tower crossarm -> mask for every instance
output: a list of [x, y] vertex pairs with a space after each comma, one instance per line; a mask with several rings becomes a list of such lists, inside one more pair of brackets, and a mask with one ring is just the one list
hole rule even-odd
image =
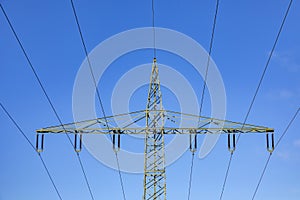
[[[89, 134], [106, 134], [117, 135], [134, 134], [146, 134], [149, 132], [158, 130], [165, 135], [172, 134], [186, 134], [195, 136], [201, 134], [228, 134], [228, 147], [231, 152], [235, 150], [235, 134], [259, 133], [265, 133], [267, 137], [267, 148], [271, 153], [274, 149], [274, 129], [267, 127], [248, 124], [206, 117], [166, 110], [156, 110], [155, 113], [161, 113], [164, 119], [164, 123], [159, 127], [144, 126], [147, 116], [152, 115], [151, 111], [143, 110], [140, 111], [111, 116], [104, 118], [100, 118], [65, 124], [63, 125], [47, 127], [36, 130], [37, 136], [37, 141], [36, 145], [37, 151], [43, 151], [43, 142], [45, 134], [65, 134], [67, 133], [75, 135], [75, 143], [78, 139], [81, 142], [82, 135]], [[109, 129], [107, 126], [108, 123]], [[38, 142], [39, 140], [43, 141]]]
[[[163, 129], [164, 134], [218, 134], [251, 133], [273, 133], [275, 129], [262, 126], [260, 126], [235, 122], [227, 120], [223, 120], [183, 113], [165, 110], [160, 110], [164, 114], [165, 122]], [[100, 118], [65, 124], [62, 126], [53, 126], [36, 130], [37, 134], [47, 134], [52, 133], [57, 134], [61, 133], [100, 134], [113, 134], [117, 132], [121, 134], [145, 134], [146, 128], [147, 127], [139, 126], [139, 121], [141, 125], [145, 121], [146, 115], [146, 110], [117, 115], [104, 118]], [[109, 129], [106, 125], [106, 120], [109, 125]], [[147, 130], [152, 129], [148, 127]]]

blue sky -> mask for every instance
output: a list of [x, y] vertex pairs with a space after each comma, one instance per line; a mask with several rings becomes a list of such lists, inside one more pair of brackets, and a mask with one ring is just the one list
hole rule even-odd
[[[212, 56], [220, 71], [225, 85], [227, 97], [227, 119], [235, 121], [243, 121], [274, 41], [282, 19], [288, 4], [288, 0], [274, 1], [268, 0], [263, 2], [258, 0], [233, 2], [221, 0]], [[72, 106], [72, 90], [77, 71], [85, 57], [69, 1], [10, 1], [2, 0], [1, 2], [12, 22], [63, 122], [67, 123], [73, 121]], [[264, 80], [247, 122], [274, 128], [277, 139], [299, 106], [300, 98], [300, 53], [299, 2], [295, 1], [292, 7]], [[58, 124], [56, 119], [34, 77], [2, 13], [0, 19], [0, 56], [1, 60], [0, 99], [33, 143], [36, 129]], [[0, 176], [0, 200], [34, 199], [58, 199], [38, 157], [4, 113], [0, 112], [2, 134]], [[74, 1], [89, 52], [101, 42], [111, 36], [128, 29], [151, 26], [151, 1], [117, 1]], [[299, 199], [300, 193], [300, 142], [299, 116], [274, 153], [256, 199], [291, 200]], [[156, 1], [156, 26], [180, 31], [196, 40], [207, 50], [209, 45], [215, 1]], [[235, 154], [223, 200], [250, 199], [268, 155], [265, 149], [265, 135], [254, 134], [242, 136]], [[89, 195], [75, 155], [65, 136], [48, 135], [46, 139], [46, 149], [43, 156], [64, 199], [89, 199]], [[202, 160], [196, 158], [191, 199], [218, 199], [229, 157], [226, 145], [226, 137], [221, 137], [212, 153]], [[96, 199], [122, 199], [121, 191], [117, 172], [104, 166], [84, 149], [81, 155]], [[131, 53], [120, 58], [110, 67], [99, 86], [106, 111], [110, 115], [110, 94], [112, 88], [117, 78], [136, 65], [152, 62], [152, 50], [146, 50]], [[167, 199], [185, 199], [187, 195], [188, 182], [191, 154], [187, 151], [179, 160], [167, 168]], [[158, 62], [173, 67], [187, 77], [196, 91], [201, 91], [202, 78], [194, 76], [192, 68], [179, 58], [162, 51], [158, 51]], [[143, 186], [143, 175], [123, 174], [127, 199], [141, 199]], [[132, 108], [143, 106], [147, 102], [141, 102], [146, 92], [141, 89], [136, 102], [131, 100]], [[209, 114], [209, 99], [205, 97], [204, 114]], [[173, 105], [166, 103], [166, 107]], [[167, 92], [166, 96], [173, 95]]]

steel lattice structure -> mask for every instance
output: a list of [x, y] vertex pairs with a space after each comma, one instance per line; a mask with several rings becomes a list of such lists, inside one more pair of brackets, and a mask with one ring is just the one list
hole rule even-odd
[[[144, 110], [89, 120], [44, 128], [37, 130], [37, 138], [36, 147], [38, 152], [43, 151], [44, 141], [44, 135], [50, 133], [56, 134], [67, 133], [74, 134], [74, 148], [78, 153], [82, 148], [82, 136], [85, 134], [111, 134], [113, 139], [113, 146], [120, 148], [120, 136], [128, 134], [145, 134], [144, 165], [144, 185], [143, 200], [166, 200], [166, 180], [165, 157], [165, 148], [164, 135], [171, 134], [188, 134], [195, 139], [190, 139], [190, 147], [193, 152], [197, 148], [196, 137], [199, 134], [228, 134], [228, 148], [232, 153], [235, 149], [235, 135], [247, 133], [266, 133], [267, 143], [267, 150], [271, 153], [274, 149], [274, 129], [262, 126], [252, 125], [200, 116], [172, 111], [164, 110], [162, 106], [162, 96], [160, 88], [159, 73], [156, 59], [154, 58], [152, 66], [146, 110]], [[137, 127], [133, 125], [138, 122], [145, 123], [145, 127]], [[118, 145], [115, 144], [116, 136], [118, 137]]]

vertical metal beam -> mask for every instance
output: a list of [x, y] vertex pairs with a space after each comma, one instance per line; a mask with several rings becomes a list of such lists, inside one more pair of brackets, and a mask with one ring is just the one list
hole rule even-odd
[[145, 146], [144, 181], [144, 189], [143, 200], [154, 200], [161, 199], [166, 200], [166, 183], [165, 164], [164, 123], [164, 114], [162, 104], [162, 97], [160, 89], [160, 84], [157, 64], [155, 57], [153, 62], [149, 88], [148, 94], [148, 98], [146, 110], [146, 125], [145, 142]]

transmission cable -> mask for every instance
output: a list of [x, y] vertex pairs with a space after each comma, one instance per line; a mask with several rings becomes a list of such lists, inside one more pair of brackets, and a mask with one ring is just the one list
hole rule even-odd
[[57, 187], [51, 174], [45, 162], [44, 162], [43, 158], [39, 152], [37, 152], [34, 146], [25, 133], [18, 124], [12, 116], [7, 110], [4, 105], [0, 102], [0, 106], [4, 112], [11, 121], [26, 140], [28, 143], [33, 149], [37, 154], [38, 155], [49, 178], [54, 188], [59, 199], [62, 200], [62, 198], [60, 192], [59, 192]]
[[190, 197], [192, 185], [192, 180], [193, 174], [194, 162], [195, 152], [192, 152], [192, 155], [191, 164], [189, 178], [188, 193], [188, 200], [190, 200]]
[[[13, 26], [11, 22], [2, 5], [1, 3], [0, 5], [1, 9], [5, 17], [7, 22], [8, 22], [9, 26], [23, 53], [33, 73], [47, 100], [51, 107], [51, 108], [60, 124], [64, 130], [65, 134], [67, 137], [71, 145], [73, 146], [73, 143], [63, 124], [61, 119], [58, 114], [58, 113], [53, 104], [44, 86], [41, 81], [27, 53]], [[84, 176], [85, 181], [89, 190], [90, 195], [92, 199], [93, 200], [94, 200], [94, 198], [91, 190], [90, 185], [87, 178], [84, 167], [82, 164], [81, 158], [78, 152], [76, 152], [77, 158], [79, 163], [81, 167], [82, 172]]]
[[154, 58], [156, 58], [156, 38], [155, 23], [155, 7], [154, 0], [152, 0], [152, 22], [153, 38], [153, 48]]
[[[258, 182], [252, 197], [252, 200], [254, 200], [258, 190], [260, 186], [265, 173], [272, 155], [274, 154], [270, 153], [268, 157], [264, 167], [261, 175]], [[288, 124], [286, 128], [275, 145], [275, 149], [274, 147], [275, 150], [283, 138], [286, 134], [292, 124], [296, 118], [299, 113], [300, 109], [300, 106]]]
[[[101, 109], [105, 122], [107, 128], [109, 133], [111, 131], [107, 120], [106, 115], [103, 104], [101, 98], [99, 90], [97, 86], [97, 84], [92, 66], [90, 60], [85, 42], [82, 31], [80, 25], [79, 20], [75, 7], [73, 0], [71, 0], [71, 3], [72, 9], [75, 19], [78, 31], [79, 32], [81, 41], [84, 51], [88, 64], [90, 72], [93, 82], [94, 86], [96, 90], [96, 94], [100, 105]], [[123, 180], [120, 168], [120, 165], [118, 155], [116, 151], [115, 150], [115, 154], [117, 165], [120, 182], [121, 187], [122, 191], [123, 199], [126, 200], [126, 198]], [[109, 134], [111, 140], [112, 140], [112, 136]]]
[[[208, 74], [209, 70], [213, 45], [215, 32], [219, 7], [219, 0], [217, 0], [215, 10], [213, 23], [211, 37], [210, 41], [209, 50], [206, 67], [204, 80], [203, 83], [202, 92], [201, 97], [199, 114], [200, 116], [198, 123], [199, 126], [200, 122], [203, 105], [204, 99], [206, 87]], [[190, 173], [189, 179], [188, 194], [188, 200], [190, 200], [191, 191], [192, 185], [193, 169], [194, 165], [194, 160], [195, 154], [193, 151], [192, 155]], [[194, 136], [197, 137], [197, 135]]]
[[[272, 57], [277, 44], [282, 31], [288, 15], [292, 4], [293, 0], [290, 0], [288, 7], [286, 11], [283, 19], [276, 37], [275, 41], [273, 45], [270, 53], [266, 63], [262, 74], [255, 92], [249, 107], [245, 118], [241, 129], [243, 129], [249, 116], [250, 112], [252, 109], [253, 105], [258, 93], [265, 75]], [[221, 194], [219, 199], [221, 200], [222, 199], [225, 188], [231, 165], [232, 162], [233, 152], [231, 152], [229, 161], [226, 172], [222, 188]], [[236, 146], [240, 138], [241, 134], [239, 134], [237, 138], [236, 144]]]

